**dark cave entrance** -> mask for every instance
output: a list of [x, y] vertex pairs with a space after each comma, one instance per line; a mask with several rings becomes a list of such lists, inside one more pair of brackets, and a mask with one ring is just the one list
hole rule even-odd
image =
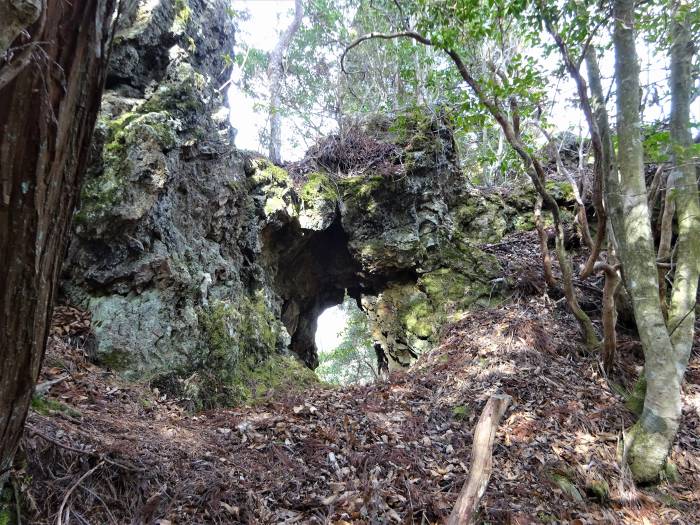
[[284, 301], [281, 314], [283, 322], [291, 337], [290, 350], [314, 370], [319, 364], [315, 339], [319, 316], [327, 309], [341, 304], [347, 295], [359, 300], [367, 285], [361, 273], [361, 268], [348, 249], [348, 239], [337, 213], [336, 218], [325, 230], [302, 230], [297, 220], [277, 228], [269, 227], [263, 234], [265, 256], [269, 265], [275, 269], [275, 289]]
[[375, 298], [384, 291], [389, 283], [416, 283], [418, 276], [414, 270], [396, 269], [387, 274], [373, 275], [365, 273], [349, 249], [350, 240], [342, 225], [340, 211], [336, 209], [332, 221], [324, 230], [302, 229], [298, 220], [271, 222], [263, 232], [263, 253], [266, 263], [274, 275], [274, 288], [283, 300], [281, 318], [291, 338], [289, 349], [311, 369], [315, 369], [320, 365], [316, 339], [319, 317], [330, 308], [339, 306], [346, 300], [353, 301], [365, 316], [364, 320], [366, 335], [356, 330], [355, 337], [361, 340], [363, 348], [368, 347], [372, 350], [363, 354], [363, 358], [370, 358], [376, 375], [388, 372], [388, 355], [381, 346], [382, 334], [373, 334], [371, 330], [376, 330], [362, 305], [363, 298]]

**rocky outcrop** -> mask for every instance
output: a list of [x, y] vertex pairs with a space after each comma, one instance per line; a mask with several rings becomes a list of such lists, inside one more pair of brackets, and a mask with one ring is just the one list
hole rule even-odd
[[[495, 195], [487, 197], [467, 188], [459, 169], [449, 124], [446, 118], [413, 111], [390, 119], [372, 120], [351, 132], [363, 137], [331, 137], [319, 148], [325, 157], [302, 163], [304, 173], [292, 180], [280, 169], [275, 177], [258, 176], [259, 166], [269, 166], [263, 159], [249, 162], [249, 174], [260, 179], [256, 191], [264, 203], [267, 222], [262, 229], [263, 253], [282, 304], [283, 320], [292, 340], [291, 349], [310, 366], [315, 366], [317, 357], [313, 340], [318, 314], [329, 306], [340, 303], [346, 290], [367, 312], [375, 341], [389, 359], [390, 366], [405, 366], [436, 342], [440, 326], [476, 304], [485, 305], [501, 300], [504, 284], [497, 260], [477, 247], [481, 241], [496, 240], [516, 227], [517, 210]], [[327, 150], [335, 148], [342, 157], [343, 143], [391, 145], [387, 148], [371, 147], [386, 152], [385, 162], [369, 161], [362, 155], [354, 168]], [[498, 225], [482, 224], [485, 217]]]
[[101, 115], [95, 131], [93, 162], [82, 191], [80, 207], [74, 218], [74, 234], [64, 271], [63, 290], [68, 301], [86, 306], [91, 311], [96, 340], [94, 358], [132, 377], [147, 377], [166, 372], [190, 375], [199, 370], [236, 369], [240, 364], [253, 365], [273, 352], [286, 350], [289, 338], [281, 324], [277, 298], [266, 282], [266, 275], [258, 260], [260, 251], [258, 205], [250, 196], [242, 157], [231, 145], [232, 132], [219, 90], [228, 79], [233, 42], [233, 27], [225, 0], [179, 0], [128, 3], [115, 44]]
[[528, 225], [523, 215], [532, 202], [531, 195], [504, 197], [469, 190], [461, 174], [448, 118], [415, 110], [389, 117], [371, 119], [343, 136], [330, 137], [311, 152], [305, 162], [285, 170], [258, 156], [237, 151], [219, 89], [225, 83], [233, 40], [232, 27], [224, 0], [129, 2], [115, 44], [100, 120], [95, 131], [93, 158], [74, 220], [74, 232], [61, 285], [67, 301], [90, 309], [96, 342], [90, 350], [96, 360], [132, 378], [148, 378], [162, 389], [193, 400], [193, 407], [229, 403], [255, 395], [249, 380], [259, 371], [276, 368], [262, 363], [293, 363], [278, 356], [293, 353], [312, 369], [318, 364], [314, 339], [318, 314], [350, 294], [368, 314], [376, 345], [393, 366], [405, 366], [437, 341], [440, 326], [475, 305], [490, 305], [502, 298], [504, 284], [497, 260], [478, 248], [481, 242], [494, 242], [510, 230]]

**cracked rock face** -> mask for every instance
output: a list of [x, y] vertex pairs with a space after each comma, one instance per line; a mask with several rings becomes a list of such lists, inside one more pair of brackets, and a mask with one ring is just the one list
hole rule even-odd
[[20, 33], [38, 20], [40, 16], [42, 8], [42, 0], [6, 0], [0, 3], [0, 19], [2, 22], [0, 25], [0, 58], [2, 58], [15, 39], [20, 35]]
[[[230, 346], [232, 354], [264, 355], [288, 347], [288, 337], [280, 321], [276, 298], [257, 259], [260, 251], [258, 205], [249, 195], [243, 157], [231, 146], [232, 130], [226, 118], [220, 118], [223, 101], [218, 91], [229, 75], [225, 58], [233, 49], [233, 26], [224, 0], [139, 1], [128, 4], [115, 43], [101, 115], [95, 131], [92, 162], [83, 188], [62, 283], [68, 301], [89, 307], [97, 341], [95, 358], [133, 377], [200, 366], [213, 343]], [[251, 319], [245, 330], [238, 328], [243, 311]], [[220, 326], [205, 322], [216, 318]]]
[[[448, 123], [420, 115], [397, 116], [402, 129], [367, 127], [357, 132], [372, 134], [372, 139], [393, 145], [387, 151], [400, 151], [402, 170], [366, 170], [362, 175], [345, 175], [322, 170], [306, 173], [300, 182], [293, 182], [285, 172], [261, 159], [249, 162], [249, 174], [264, 208], [266, 222], [261, 231], [266, 269], [282, 302], [282, 319], [291, 337], [291, 349], [312, 368], [317, 362], [314, 337], [318, 315], [326, 308], [341, 303], [345, 292], [357, 300], [369, 317], [373, 338], [388, 358], [390, 366], [405, 366], [436, 342], [441, 324], [458, 318], [460, 312], [476, 305], [487, 305], [499, 300], [502, 290], [498, 287], [500, 270], [496, 259], [478, 248], [481, 237], [470, 238], [469, 231], [480, 229], [478, 222], [485, 212], [502, 223], [501, 229], [491, 234], [490, 238], [498, 238], [513, 227], [514, 210], [493, 196], [490, 200], [463, 190], [464, 182], [458, 171], [456, 155]], [[455, 213], [464, 202], [473, 202], [481, 212], [474, 217]]]
[[233, 393], [216, 401], [229, 402], [246, 389], [243, 376], [273, 355], [293, 353], [312, 369], [318, 362], [314, 340], [318, 315], [327, 307], [341, 303], [346, 293], [355, 298], [368, 315], [374, 340], [393, 366], [405, 366], [436, 342], [441, 325], [471, 307], [493, 303], [501, 293], [496, 284], [501, 271], [495, 259], [478, 248], [479, 242], [492, 242], [516, 226], [522, 213], [513, 203], [465, 189], [448, 122], [415, 112], [368, 125], [362, 131], [398, 157], [401, 170], [364, 169], [362, 173], [311, 171], [295, 182], [286, 171], [263, 158], [235, 150], [218, 89], [228, 78], [226, 57], [233, 49], [233, 30], [225, 0], [131, 1], [116, 38], [101, 116], [96, 127], [92, 161], [74, 220], [74, 232], [62, 278], [64, 299], [91, 310], [95, 337], [94, 359], [133, 378], [174, 377], [184, 395], [207, 390]]

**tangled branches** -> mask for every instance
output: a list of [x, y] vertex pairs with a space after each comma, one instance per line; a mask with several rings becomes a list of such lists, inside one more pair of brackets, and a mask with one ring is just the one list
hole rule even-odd
[[301, 180], [306, 174], [319, 170], [323, 170], [329, 173], [344, 176], [360, 175], [370, 170], [387, 176], [399, 174], [403, 171], [401, 149], [395, 144], [383, 141], [369, 133], [360, 123], [353, 123], [344, 127], [337, 133], [324, 137], [308, 150], [304, 158], [300, 161], [288, 164], [287, 169], [294, 180]]

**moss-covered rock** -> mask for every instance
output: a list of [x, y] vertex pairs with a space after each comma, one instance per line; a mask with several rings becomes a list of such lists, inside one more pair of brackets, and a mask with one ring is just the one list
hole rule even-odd
[[550, 179], [545, 182], [545, 188], [559, 204], [573, 204], [575, 201], [574, 191], [572, 185], [567, 181], [559, 181]]
[[[235, 301], [227, 300], [217, 300], [206, 306], [198, 309], [197, 318], [204, 344], [190, 355], [178, 375], [182, 378], [188, 377], [182, 392], [188, 397], [195, 408], [203, 408], [234, 404], [250, 400], [250, 390], [245, 386], [247, 379], [255, 376], [263, 384], [268, 384], [263, 381], [267, 376], [272, 383], [274, 372], [281, 373], [282, 362], [276, 359], [277, 353], [284, 350], [288, 341], [285, 329], [269, 307], [263, 294], [259, 292], [252, 296], [239, 298]], [[259, 367], [261, 375], [255, 375]], [[287, 362], [287, 367], [291, 366], [291, 362]]]
[[322, 230], [328, 228], [335, 219], [339, 196], [338, 189], [338, 185], [329, 175], [322, 172], [315, 172], [307, 175], [305, 181], [299, 191], [299, 196], [301, 200], [301, 207], [299, 216], [300, 226], [305, 229], [314, 230]]
[[102, 150], [100, 171], [89, 176], [81, 191], [80, 206], [74, 220], [79, 230], [92, 229], [103, 231], [108, 228], [118, 228], [123, 221], [134, 221], [142, 217], [153, 205], [158, 194], [164, 188], [169, 176], [169, 168], [165, 153], [177, 145], [176, 129], [178, 124], [165, 112], [127, 112], [112, 120], [102, 119], [100, 124], [106, 137]]
[[509, 209], [501, 197], [496, 194], [484, 194], [473, 190], [466, 193], [464, 197], [460, 199], [456, 207], [451, 210], [451, 214], [458, 229], [468, 238], [474, 242], [487, 242], [492, 243], [497, 242], [509, 231], [509, 216], [514, 214], [514, 210]]

